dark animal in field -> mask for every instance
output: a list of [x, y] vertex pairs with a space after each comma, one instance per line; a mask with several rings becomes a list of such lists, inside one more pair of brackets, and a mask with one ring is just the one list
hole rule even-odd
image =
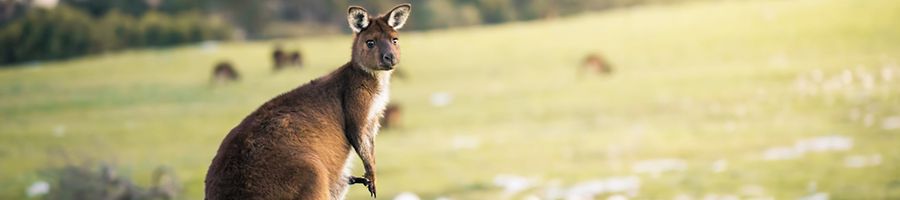
[[230, 62], [223, 61], [214, 66], [212, 81], [215, 83], [224, 83], [237, 81], [241, 78], [239, 74]]
[[380, 121], [381, 125], [381, 127], [385, 129], [389, 129], [394, 128], [399, 126], [402, 114], [401, 112], [402, 110], [399, 104], [388, 104], [384, 112], [384, 114]]
[[277, 70], [292, 66], [302, 68], [303, 64], [303, 59], [302, 55], [300, 51], [287, 52], [282, 49], [279, 44], [273, 52], [272, 57], [274, 65], [274, 69]]
[[280, 45], [279, 46], [278, 44], [273, 52], [272, 57], [274, 65], [274, 70], [278, 70], [282, 68], [287, 65], [289, 61], [286, 52], [282, 49]]
[[[359, 183], [366, 185], [371, 195], [376, 197], [375, 139], [380, 127], [378, 122], [388, 101], [390, 77], [400, 58], [397, 30], [403, 26], [411, 10], [410, 4], [401, 4], [382, 16], [370, 18], [366, 10], [352, 5], [348, 11], [348, 22], [354, 33], [351, 60], [331, 73], [276, 97], [267, 102], [250, 114], [225, 136], [208, 170], [205, 182], [206, 199], [297, 199], [312, 200], [343, 199], [350, 184]], [[353, 150], [361, 158], [365, 171], [363, 177], [350, 176], [348, 168], [353, 163], [348, 161]]]
[[291, 64], [297, 67], [302, 68], [303, 64], [302, 55], [300, 52], [301, 51], [296, 51], [292, 53], [291, 52], [290, 59]]
[[590, 54], [586, 56], [582, 64], [581, 68], [581, 72], [587, 71], [587, 73], [594, 74], [612, 74], [612, 66], [599, 54], [594, 54]]

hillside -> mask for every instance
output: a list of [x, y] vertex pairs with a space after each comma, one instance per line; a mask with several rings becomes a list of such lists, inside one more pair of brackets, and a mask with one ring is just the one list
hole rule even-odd
[[[596, 200], [615, 195], [641, 199], [671, 199], [677, 197], [773, 197], [781, 200], [822, 194], [837, 199], [888, 199], [900, 197], [900, 78], [900, 0], [794, 0], [786, 1], [733, 1], [638, 7], [553, 20], [426, 32], [401, 33], [402, 68], [409, 77], [392, 82], [392, 99], [404, 108], [402, 128], [384, 131], [378, 137], [379, 199], [390, 199], [402, 192], [412, 192], [423, 198], [494, 199], [596, 194]], [[268, 99], [326, 73], [349, 60], [350, 37], [345, 35], [282, 41], [287, 48], [300, 48], [307, 59], [306, 69], [272, 73], [269, 57], [274, 42], [208, 43], [170, 49], [129, 51], [58, 62], [32, 63], [0, 71], [0, 199], [25, 199], [25, 188], [37, 180], [49, 180], [40, 170], [82, 160], [113, 162], [140, 184], [147, 185], [152, 170], [161, 164], [173, 167], [186, 188], [185, 199], [200, 199], [206, 169], [223, 136], [246, 115]], [[615, 69], [613, 76], [580, 76], [576, 69], [589, 52], [599, 52], [609, 59]], [[224, 59], [232, 61], [244, 78], [238, 84], [211, 86], [208, 79], [214, 63]], [[352, 187], [349, 199], [365, 199], [368, 194], [361, 186]], [[450, 97], [447, 106], [433, 105], [434, 96]]]

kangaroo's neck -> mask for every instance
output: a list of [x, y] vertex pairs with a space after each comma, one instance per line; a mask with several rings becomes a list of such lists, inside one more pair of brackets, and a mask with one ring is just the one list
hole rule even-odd
[[350, 62], [345, 65], [342, 70], [346, 88], [350, 94], [361, 95], [360, 98], [352, 98], [362, 102], [353, 103], [366, 106], [366, 120], [371, 121], [377, 121], [381, 116], [389, 100], [390, 86], [390, 82], [392, 71], [380, 71], [366, 70], [362, 67], [356, 66], [354, 62]]
[[384, 92], [388, 92], [392, 71], [374, 70], [367, 70], [362, 67], [358, 66], [354, 63], [350, 62], [343, 67], [343, 77], [345, 78], [344, 82], [348, 85], [350, 90], [362, 90], [365, 92], [372, 94], [376, 94]]
[[[379, 118], [383, 117], [383, 113], [389, 101], [390, 91], [390, 78], [392, 71], [379, 71], [372, 74], [378, 83], [376, 91], [373, 96], [372, 102], [370, 105], [368, 116], [368, 119], [380, 127], [380, 123], [377, 123]], [[373, 131], [377, 135], [377, 129]]]

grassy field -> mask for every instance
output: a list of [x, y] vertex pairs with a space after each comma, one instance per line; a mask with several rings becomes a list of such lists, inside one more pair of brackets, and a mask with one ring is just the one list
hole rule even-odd
[[[378, 139], [379, 199], [390, 199], [402, 192], [412, 192], [425, 199], [444, 197], [455, 199], [539, 199], [584, 195], [602, 200], [611, 196], [644, 199], [729, 198], [790, 199], [827, 196], [834, 199], [900, 199], [900, 23], [900, 0], [774, 0], [770, 1], [732, 1], [637, 7], [555, 20], [417, 33], [402, 33], [402, 65], [409, 78], [392, 82], [392, 101], [405, 107], [402, 128], [383, 131]], [[204, 173], [223, 136], [242, 118], [270, 98], [332, 70], [349, 60], [350, 37], [346, 35], [282, 41], [290, 48], [301, 48], [307, 58], [306, 69], [272, 73], [269, 55], [274, 42], [208, 44], [160, 50], [136, 50], [59, 62], [41, 62], [0, 70], [0, 199], [25, 199], [25, 187], [38, 180], [53, 180], [38, 172], [44, 168], [85, 160], [113, 162], [140, 184], [146, 185], [155, 166], [172, 165], [185, 187], [184, 199], [202, 199]], [[578, 76], [576, 68], [588, 52], [602, 52], [615, 67], [613, 76]], [[213, 88], [208, 82], [213, 63], [225, 59], [233, 61], [244, 78], [238, 83]], [[431, 104], [434, 93], [453, 97], [445, 107]], [[367, 193], [363, 187], [354, 186], [348, 199], [366, 199]]]

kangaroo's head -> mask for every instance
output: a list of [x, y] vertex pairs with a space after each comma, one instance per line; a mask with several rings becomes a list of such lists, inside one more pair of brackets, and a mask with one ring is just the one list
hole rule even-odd
[[370, 72], [379, 71], [388, 71], [393, 69], [399, 62], [400, 53], [398, 37], [399, 37], [397, 30], [403, 27], [411, 11], [411, 4], [402, 4], [395, 7], [389, 12], [381, 16], [374, 18], [370, 18], [367, 12], [364, 8], [356, 6], [349, 7], [348, 14], [348, 19], [349, 25], [355, 34], [352, 49], [352, 62], [357, 66], [361, 67], [365, 70]]

